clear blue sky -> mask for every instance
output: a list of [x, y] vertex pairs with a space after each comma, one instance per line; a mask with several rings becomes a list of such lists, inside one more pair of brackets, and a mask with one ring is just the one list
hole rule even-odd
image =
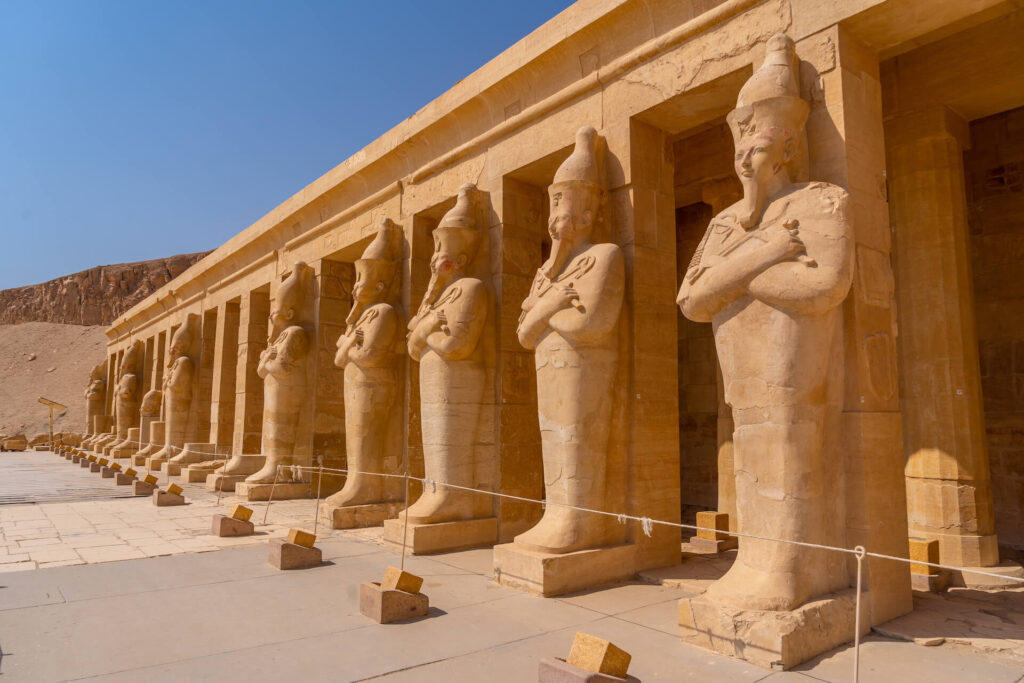
[[3, 256], [0, 289], [40, 282], [97, 265], [133, 261], [215, 248], [568, 6], [570, 0], [389, 0], [385, 2], [265, 0], [0, 0], [0, 243]]

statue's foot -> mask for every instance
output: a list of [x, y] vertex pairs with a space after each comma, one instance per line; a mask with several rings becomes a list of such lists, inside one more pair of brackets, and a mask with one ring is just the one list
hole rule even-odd
[[426, 490], [415, 503], [399, 515], [399, 519], [404, 519], [404, 515], [408, 516], [409, 524], [432, 524], [462, 520], [473, 518], [473, 508], [472, 501], [460, 491], [445, 490], [439, 484], [436, 491]]
[[706, 598], [716, 603], [742, 609], [770, 611], [784, 611], [794, 609], [806, 601], [797, 591], [792, 573], [772, 573], [750, 567], [738, 558], [724, 575], [711, 585], [705, 594]]
[[349, 507], [383, 502], [383, 492], [381, 486], [372, 486], [366, 479], [358, 480], [350, 478], [341, 490], [325, 499], [326, 503], [333, 507]]
[[257, 472], [245, 478], [246, 483], [258, 484], [291, 483], [293, 480], [291, 469], [287, 467], [278, 467], [281, 463], [272, 460], [268, 458], [266, 464]]
[[555, 506], [548, 506], [540, 522], [529, 530], [515, 537], [514, 544], [534, 551], [555, 554], [563, 554], [607, 545], [603, 536], [604, 520], [598, 515], [584, 513]]

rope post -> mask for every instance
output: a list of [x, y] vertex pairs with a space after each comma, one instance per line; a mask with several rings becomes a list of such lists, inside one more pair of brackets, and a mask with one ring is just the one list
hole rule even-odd
[[318, 458], [320, 460], [319, 464], [317, 488], [316, 505], [314, 515], [314, 522], [313, 533], [316, 535], [318, 525], [321, 488], [323, 477], [323, 472], [322, 459]]
[[405, 469], [405, 485], [404, 498], [403, 529], [402, 552], [401, 558], [400, 569], [404, 572], [404, 565], [406, 550], [406, 544], [408, 525], [409, 490], [409, 471], [407, 466]]
[[859, 545], [854, 548], [857, 562], [856, 598], [855, 607], [854, 659], [853, 672], [853, 679], [854, 683], [859, 683], [859, 658], [860, 636], [861, 614], [862, 590], [863, 561], [866, 554], [866, 550], [864, 546]]
[[269, 494], [267, 507], [265, 508], [265, 512], [262, 524], [266, 526], [268, 513], [273, 500], [274, 493], [278, 479], [280, 468], [279, 464], [275, 469], [275, 477], [272, 486], [270, 494]]

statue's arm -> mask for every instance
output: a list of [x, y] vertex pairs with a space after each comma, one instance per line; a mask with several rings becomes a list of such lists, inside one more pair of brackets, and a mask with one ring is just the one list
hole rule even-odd
[[449, 308], [448, 318], [445, 323], [447, 331], [439, 329], [430, 333], [425, 341], [429, 347], [444, 358], [455, 361], [469, 357], [476, 349], [486, 321], [488, 296], [481, 282], [474, 283], [463, 287], [463, 294], [457, 305]]
[[305, 331], [298, 327], [293, 327], [285, 330], [275, 345], [276, 353], [268, 355], [267, 359], [261, 364], [264, 368], [266, 374], [270, 374], [282, 378], [293, 372], [299, 362], [305, 357], [308, 347]]
[[799, 314], [821, 314], [836, 307], [844, 300], [852, 283], [853, 271], [853, 254], [851, 228], [847, 213], [848, 195], [844, 192], [826, 193], [818, 218], [801, 219], [800, 233], [807, 246], [807, 256], [798, 260], [781, 263], [771, 267], [751, 280], [749, 287], [750, 294], [767, 304]]
[[577, 302], [551, 316], [549, 323], [551, 328], [569, 340], [586, 342], [603, 340], [618, 323], [624, 295], [625, 281], [624, 259], [621, 250], [614, 244], [604, 244], [599, 246], [603, 252], [591, 270], [573, 284], [578, 297]]
[[349, 359], [358, 363], [364, 362], [372, 365], [381, 362], [385, 356], [391, 353], [398, 328], [398, 322], [397, 315], [393, 307], [389, 306], [378, 308], [381, 313], [377, 318], [367, 325], [362, 326], [363, 336], [361, 341], [350, 346], [347, 354]]
[[408, 339], [408, 351], [410, 356], [413, 360], [418, 362], [427, 348], [427, 338], [433, 331], [439, 328], [439, 323], [436, 312], [432, 310], [425, 314], [416, 318], [416, 323], [413, 327]]

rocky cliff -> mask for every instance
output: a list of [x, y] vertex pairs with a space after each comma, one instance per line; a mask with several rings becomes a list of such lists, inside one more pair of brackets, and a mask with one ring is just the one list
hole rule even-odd
[[0, 324], [16, 324], [28, 322], [44, 322], [81, 325], [108, 325], [118, 316], [181, 273], [210, 252], [200, 252], [141, 262], [100, 266], [39, 284], [4, 290], [0, 290]]

